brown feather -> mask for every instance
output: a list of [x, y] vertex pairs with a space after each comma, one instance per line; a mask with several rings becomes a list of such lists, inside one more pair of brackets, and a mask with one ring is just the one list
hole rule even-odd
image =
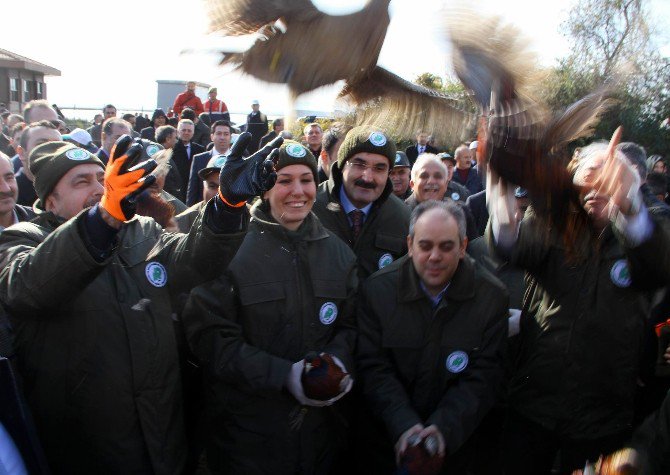
[[205, 0], [205, 5], [210, 21], [210, 29], [230, 36], [237, 36], [255, 33], [264, 26], [273, 23], [281, 18], [288, 24], [294, 22], [308, 22], [325, 15], [316, 8], [310, 0]]
[[350, 78], [374, 67], [378, 58], [390, 20], [388, 9], [389, 0], [371, 0], [362, 10], [348, 15], [334, 16], [322, 14], [310, 17], [281, 15], [286, 19], [287, 28], [285, 32], [275, 29], [265, 29], [263, 34], [246, 52], [225, 55], [223, 63], [237, 64], [240, 70], [257, 78], [270, 82], [287, 84], [293, 93], [297, 95], [340, 80]]
[[475, 133], [476, 115], [467, 111], [467, 104], [439, 92], [411, 83], [380, 67], [376, 67], [370, 74], [361, 75], [356, 79], [347, 82], [340, 95], [351, 106], [357, 107], [353, 121], [357, 125], [372, 125], [382, 128], [396, 139], [413, 139], [418, 129], [432, 134], [439, 145], [454, 147]]

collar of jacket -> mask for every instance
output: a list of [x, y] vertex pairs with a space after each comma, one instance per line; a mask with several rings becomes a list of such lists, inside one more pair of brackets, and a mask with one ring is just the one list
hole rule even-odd
[[40, 226], [46, 227], [54, 229], [58, 227], [67, 221], [67, 220], [61, 217], [57, 216], [52, 212], [39, 209], [40, 212], [30, 221]]
[[[340, 203], [339, 194], [340, 187], [342, 186], [342, 173], [339, 169], [337, 163], [332, 163], [330, 170], [330, 176], [326, 184], [326, 188], [330, 202]], [[385, 187], [381, 195], [373, 204], [371, 211], [372, 211], [380, 207], [386, 201], [393, 190], [393, 185], [389, 178], [387, 178]]]
[[[458, 301], [466, 300], [474, 297], [475, 293], [474, 284], [474, 262], [467, 254], [459, 263], [457, 269], [452, 278], [446, 293], [446, 299]], [[427, 297], [420, 285], [420, 279], [414, 267], [411, 257], [405, 256], [401, 258], [400, 263], [398, 287], [399, 291], [398, 302], [409, 302], [422, 299]]]
[[328, 237], [328, 233], [315, 215], [311, 211], [303, 221], [299, 228], [295, 231], [288, 230], [276, 221], [270, 212], [270, 206], [268, 200], [258, 200], [251, 209], [251, 224], [257, 227], [262, 231], [266, 231], [278, 236], [281, 240], [298, 241], [314, 241], [326, 238]]

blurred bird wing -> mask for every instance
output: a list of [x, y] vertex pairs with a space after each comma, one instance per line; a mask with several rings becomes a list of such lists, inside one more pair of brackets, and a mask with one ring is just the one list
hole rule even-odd
[[447, 27], [453, 49], [452, 59], [455, 72], [466, 87], [474, 92], [475, 99], [486, 111], [489, 106], [492, 92], [498, 101], [508, 100], [527, 95], [541, 74], [537, 56], [529, 48], [529, 41], [523, 37], [518, 29], [511, 25], [504, 24], [499, 17], [491, 16], [487, 17], [472, 10], [461, 9], [448, 14]]
[[377, 0], [371, 2], [363, 9], [351, 14], [338, 16], [320, 15], [308, 23], [295, 22], [284, 31], [265, 31], [245, 53], [225, 53], [222, 63], [238, 65], [242, 71], [264, 81], [288, 84], [294, 94], [298, 95], [325, 85], [331, 84], [339, 80], [354, 77], [362, 71], [368, 71], [375, 66], [385, 37], [390, 20], [387, 0]]
[[356, 107], [354, 122], [358, 125], [373, 125], [381, 128], [396, 139], [413, 139], [417, 130], [426, 130], [433, 135], [437, 143], [445, 145], [456, 145], [473, 134], [476, 121], [476, 114], [467, 111], [467, 103], [405, 80], [381, 67], [377, 66], [369, 73], [347, 82], [339, 96], [351, 106]]
[[287, 25], [295, 20], [307, 22], [326, 15], [316, 8], [310, 0], [204, 0], [210, 21], [210, 31], [218, 31], [229, 36], [237, 36], [255, 33], [264, 26], [273, 23], [281, 18]]

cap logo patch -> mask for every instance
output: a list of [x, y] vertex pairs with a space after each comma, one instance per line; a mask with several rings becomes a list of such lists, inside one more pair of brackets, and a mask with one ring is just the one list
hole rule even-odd
[[368, 140], [375, 146], [379, 147], [383, 147], [387, 143], [387, 139], [385, 135], [379, 132], [375, 132], [371, 133]]
[[454, 192], [451, 194], [451, 198], [455, 201], [459, 200], [460, 198], [460, 194], [456, 192]]
[[610, 272], [610, 276], [612, 281], [617, 287], [624, 288], [631, 286], [632, 281], [627, 261], [626, 259], [621, 259], [616, 261], [612, 267]]
[[467, 353], [460, 351], [454, 351], [447, 357], [446, 362], [446, 367], [449, 372], [454, 373], [460, 373], [467, 367], [469, 360]]
[[402, 158], [399, 153], [396, 153], [395, 164], [397, 165], [401, 163]]
[[167, 272], [164, 266], [157, 262], [149, 262], [145, 268], [145, 274], [149, 282], [154, 286], [159, 288], [165, 286], [167, 282]]
[[76, 161], [80, 161], [89, 159], [90, 155], [90, 153], [84, 150], [79, 148], [75, 148], [68, 151], [65, 154], [68, 159]]
[[325, 325], [329, 325], [333, 323], [336, 319], [338, 314], [338, 310], [336, 305], [332, 302], [325, 302], [321, 307], [319, 313], [319, 319], [321, 323]]
[[289, 144], [285, 149], [287, 154], [292, 157], [297, 158], [301, 158], [305, 156], [306, 152], [305, 148], [300, 145], [296, 144]]
[[158, 146], [153, 144], [146, 147], [146, 153], [148, 157], [152, 157], [154, 155], [160, 150]]
[[387, 266], [393, 262], [393, 257], [390, 253], [385, 253], [379, 258], [378, 263], [378, 268], [381, 269]]

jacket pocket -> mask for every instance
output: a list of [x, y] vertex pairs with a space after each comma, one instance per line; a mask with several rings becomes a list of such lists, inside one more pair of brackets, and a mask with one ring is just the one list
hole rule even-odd
[[285, 333], [290, 324], [287, 320], [286, 307], [286, 295], [283, 282], [264, 282], [266, 283], [251, 284], [240, 286], [238, 290], [241, 307], [241, 311], [238, 317], [243, 330], [243, 334], [247, 342], [261, 349], [271, 352], [276, 349], [279, 342], [285, 337]]
[[404, 250], [406, 243], [406, 237], [400, 236], [396, 236], [383, 233], [377, 232], [375, 239], [375, 247], [381, 250], [388, 251], [395, 255], [397, 257], [404, 254]]

